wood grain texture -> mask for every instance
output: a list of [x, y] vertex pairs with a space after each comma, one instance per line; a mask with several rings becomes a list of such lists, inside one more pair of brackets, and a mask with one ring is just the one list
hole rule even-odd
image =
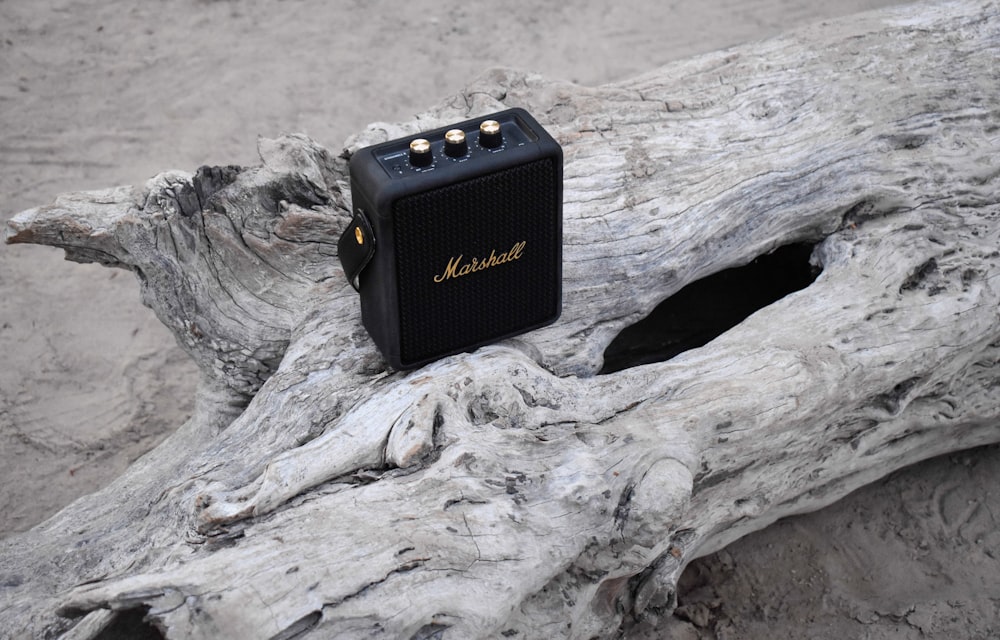
[[[689, 60], [626, 82], [592, 89], [497, 69], [411, 123], [373, 125], [347, 143], [349, 149], [516, 105], [529, 109], [565, 147], [564, 316], [550, 327], [406, 374], [387, 370], [360, 325], [358, 302], [337, 265], [335, 240], [349, 219], [346, 161], [299, 135], [260, 142], [261, 166], [163, 173], [144, 187], [73, 194], [11, 220], [7, 240], [63, 246], [70, 258], [131, 269], [141, 282], [143, 298], [203, 370], [197, 415], [108, 488], [78, 501], [28, 534], [3, 541], [4, 626], [44, 637], [65, 629], [87, 611], [149, 607], [149, 617], [172, 638], [443, 637], [591, 638], [626, 632], [638, 620], [671, 612], [678, 576], [687, 563], [783, 516], [819, 508], [899, 467], [947, 451], [999, 441], [1000, 257], [1000, 110], [1000, 4], [963, 1], [918, 5], [822, 24], [776, 39]], [[815, 283], [768, 306], [708, 344], [671, 360], [598, 376], [605, 347], [622, 330], [689, 283], [794, 242], [818, 243], [812, 259], [823, 271]]]

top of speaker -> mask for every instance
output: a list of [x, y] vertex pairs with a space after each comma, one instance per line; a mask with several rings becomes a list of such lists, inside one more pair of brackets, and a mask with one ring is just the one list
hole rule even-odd
[[549, 156], [555, 158], [561, 167], [562, 151], [559, 145], [528, 112], [518, 107], [438, 129], [364, 148], [353, 154], [350, 163], [352, 189], [362, 189], [377, 212], [383, 205], [400, 197], [436, 188], [517, 165], [529, 160]]

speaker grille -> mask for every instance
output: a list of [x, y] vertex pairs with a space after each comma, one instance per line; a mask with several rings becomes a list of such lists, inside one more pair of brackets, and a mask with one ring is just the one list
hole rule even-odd
[[[402, 198], [393, 205], [393, 218], [399, 303], [400, 354], [403, 365], [437, 357], [471, 345], [478, 345], [544, 324], [558, 315], [560, 301], [561, 243], [555, 169], [550, 157], [430, 191]], [[459, 266], [502, 254], [521, 242], [525, 243], [518, 259], [466, 274], [442, 279], [451, 260], [459, 260]]]

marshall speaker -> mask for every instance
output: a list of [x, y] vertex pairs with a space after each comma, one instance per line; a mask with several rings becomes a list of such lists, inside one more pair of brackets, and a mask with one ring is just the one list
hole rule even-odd
[[468, 350], [552, 323], [561, 312], [562, 198], [562, 149], [525, 110], [513, 109], [359, 150], [349, 161], [354, 218], [340, 239], [337, 250], [348, 279], [360, 293], [363, 324], [391, 366], [398, 369], [413, 368], [447, 355]]

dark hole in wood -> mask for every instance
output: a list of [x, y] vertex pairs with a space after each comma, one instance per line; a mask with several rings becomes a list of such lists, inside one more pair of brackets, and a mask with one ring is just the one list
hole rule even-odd
[[142, 607], [119, 611], [115, 616], [112, 623], [104, 629], [96, 636], [95, 640], [164, 640], [164, 635], [144, 619], [148, 611], [148, 607]]
[[815, 245], [810, 243], [797, 243], [781, 247], [766, 255], [759, 256], [747, 265], [722, 271], [690, 284], [658, 305], [646, 318], [622, 330], [605, 350], [602, 374], [610, 373], [638, 365], [667, 360], [685, 351], [702, 346], [742, 321], [756, 311], [814, 282], [821, 269], [810, 264], [809, 259]]

